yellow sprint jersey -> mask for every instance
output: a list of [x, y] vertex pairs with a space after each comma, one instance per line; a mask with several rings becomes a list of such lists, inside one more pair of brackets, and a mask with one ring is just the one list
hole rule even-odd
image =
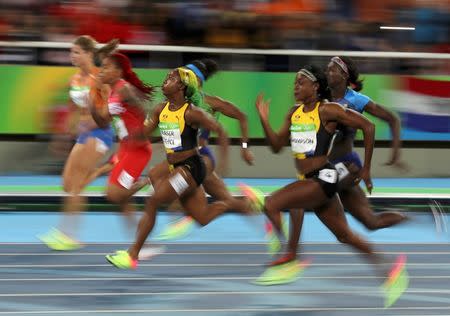
[[197, 139], [198, 129], [192, 127], [186, 124], [185, 119], [185, 113], [189, 106], [189, 103], [185, 103], [180, 109], [173, 111], [169, 109], [169, 102], [167, 102], [159, 116], [159, 124], [158, 124], [165, 148], [167, 153], [181, 151], [185, 151], [190, 149], [197, 148]]
[[290, 135], [291, 147], [294, 157], [298, 159], [303, 159], [316, 156], [328, 155], [327, 154], [333, 134], [328, 133], [320, 120], [319, 109], [320, 102], [316, 102], [315, 109], [307, 113], [303, 112], [304, 104], [300, 105], [293, 113], [291, 117]]

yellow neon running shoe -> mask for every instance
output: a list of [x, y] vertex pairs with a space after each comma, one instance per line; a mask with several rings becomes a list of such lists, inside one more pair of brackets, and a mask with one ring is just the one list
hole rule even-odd
[[121, 250], [114, 252], [116, 253], [109, 255], [104, 256], [107, 260], [109, 262], [116, 267], [122, 269], [136, 269], [138, 264], [138, 260], [134, 259], [131, 258], [129, 254], [126, 250]]
[[300, 262], [297, 260], [292, 261], [282, 264], [268, 267], [253, 283], [259, 285], [268, 286], [273, 285], [277, 285], [291, 283], [297, 280], [303, 273], [306, 267], [311, 263], [307, 261]]
[[388, 308], [394, 304], [402, 295], [407, 289], [409, 285], [409, 277], [406, 268], [406, 255], [400, 255], [397, 259], [392, 268], [389, 274], [388, 278], [382, 286], [385, 293], [384, 307]]
[[53, 227], [46, 235], [37, 236], [42, 242], [46, 244], [47, 247], [53, 250], [60, 251], [71, 251], [79, 249], [84, 246], [78, 241], [70, 237], [59, 230]]
[[179, 220], [172, 222], [167, 225], [163, 231], [156, 239], [159, 240], [175, 240], [180, 239], [188, 235], [192, 230], [194, 226], [194, 222], [193, 218], [189, 216], [185, 216]]

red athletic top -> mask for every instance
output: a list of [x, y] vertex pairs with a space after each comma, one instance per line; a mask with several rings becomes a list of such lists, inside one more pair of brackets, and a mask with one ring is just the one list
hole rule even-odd
[[[114, 86], [111, 91], [108, 101], [108, 109], [110, 114], [113, 118], [113, 125], [121, 143], [123, 142], [132, 140], [133, 136], [140, 134], [143, 130], [144, 127], [145, 113], [142, 108], [128, 104], [122, 101], [118, 91], [128, 82], [122, 79], [121, 78]], [[139, 144], [148, 144], [150, 141], [143, 141]]]

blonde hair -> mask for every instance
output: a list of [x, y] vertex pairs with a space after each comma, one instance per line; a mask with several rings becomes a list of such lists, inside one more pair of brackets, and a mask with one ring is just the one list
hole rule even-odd
[[97, 48], [98, 42], [92, 37], [88, 35], [83, 35], [76, 38], [73, 44], [78, 46], [86, 52], [92, 52], [94, 60], [100, 59], [105, 57], [113, 53], [118, 47], [120, 43], [118, 39], [114, 39], [110, 41], [100, 48]]
[[73, 43], [75, 45], [80, 46], [80, 48], [86, 52], [90, 52], [94, 53], [98, 50], [97, 49], [96, 47], [98, 43], [97, 42], [94, 38], [88, 35], [81, 35], [83, 36], [79, 36]]

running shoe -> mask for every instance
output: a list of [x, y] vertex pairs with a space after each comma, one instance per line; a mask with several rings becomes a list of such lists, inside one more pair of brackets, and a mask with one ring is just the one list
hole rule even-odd
[[167, 241], [180, 239], [187, 236], [193, 229], [194, 225], [194, 221], [192, 217], [186, 216], [176, 221], [172, 222], [167, 225], [163, 231], [156, 239], [159, 240], [165, 240]]
[[47, 247], [53, 250], [60, 251], [71, 251], [79, 249], [84, 246], [78, 241], [70, 237], [59, 230], [53, 227], [46, 235], [37, 236]]
[[[251, 200], [253, 204], [253, 208], [259, 213], [263, 212], [264, 208], [265, 197], [263, 192], [258, 189], [249, 186], [243, 183], [239, 183], [240, 192]], [[279, 238], [270, 221], [266, 221], [265, 227], [266, 233], [266, 238], [268, 241], [268, 250], [269, 254], [273, 255], [277, 253], [281, 250], [281, 242]], [[289, 235], [288, 223], [284, 220], [284, 216], [280, 212], [281, 219], [281, 223], [282, 229], [285, 239], [288, 239]]]
[[[265, 237], [268, 242], [267, 246], [269, 254], [273, 256], [278, 253], [281, 249], [282, 245], [277, 233], [276, 232], [273, 227], [273, 224], [268, 220], [266, 220], [265, 227], [266, 234]], [[282, 231], [283, 235], [286, 240], [289, 239], [289, 228], [288, 223], [285, 219], [282, 213], [280, 213], [281, 219]]]
[[270, 221], [266, 221], [265, 225], [266, 235], [265, 233], [265, 238], [267, 241], [267, 249], [270, 255], [273, 256], [281, 251], [282, 246], [281, 242], [279, 238], [274, 230], [272, 223]]
[[265, 286], [285, 284], [291, 283], [297, 280], [303, 273], [306, 268], [310, 263], [309, 261], [304, 261], [300, 262], [297, 260], [294, 260], [281, 264], [268, 267], [253, 283], [259, 285]]
[[105, 256], [108, 262], [109, 262], [116, 267], [122, 269], [136, 269], [138, 264], [138, 260], [132, 259], [126, 250], [120, 250], [113, 253], [115, 254], [107, 255]]
[[385, 299], [384, 304], [385, 308], [388, 308], [394, 304], [402, 295], [407, 289], [409, 285], [409, 277], [406, 268], [406, 255], [399, 255], [389, 274], [388, 278], [385, 282], [382, 287], [385, 294]]
[[264, 203], [265, 197], [263, 192], [258, 189], [254, 188], [251, 187], [243, 183], [239, 183], [241, 184], [238, 184], [240, 190], [242, 194], [248, 198], [249, 198], [253, 205], [254, 210], [258, 212], [258, 213], [262, 213], [264, 208]]

